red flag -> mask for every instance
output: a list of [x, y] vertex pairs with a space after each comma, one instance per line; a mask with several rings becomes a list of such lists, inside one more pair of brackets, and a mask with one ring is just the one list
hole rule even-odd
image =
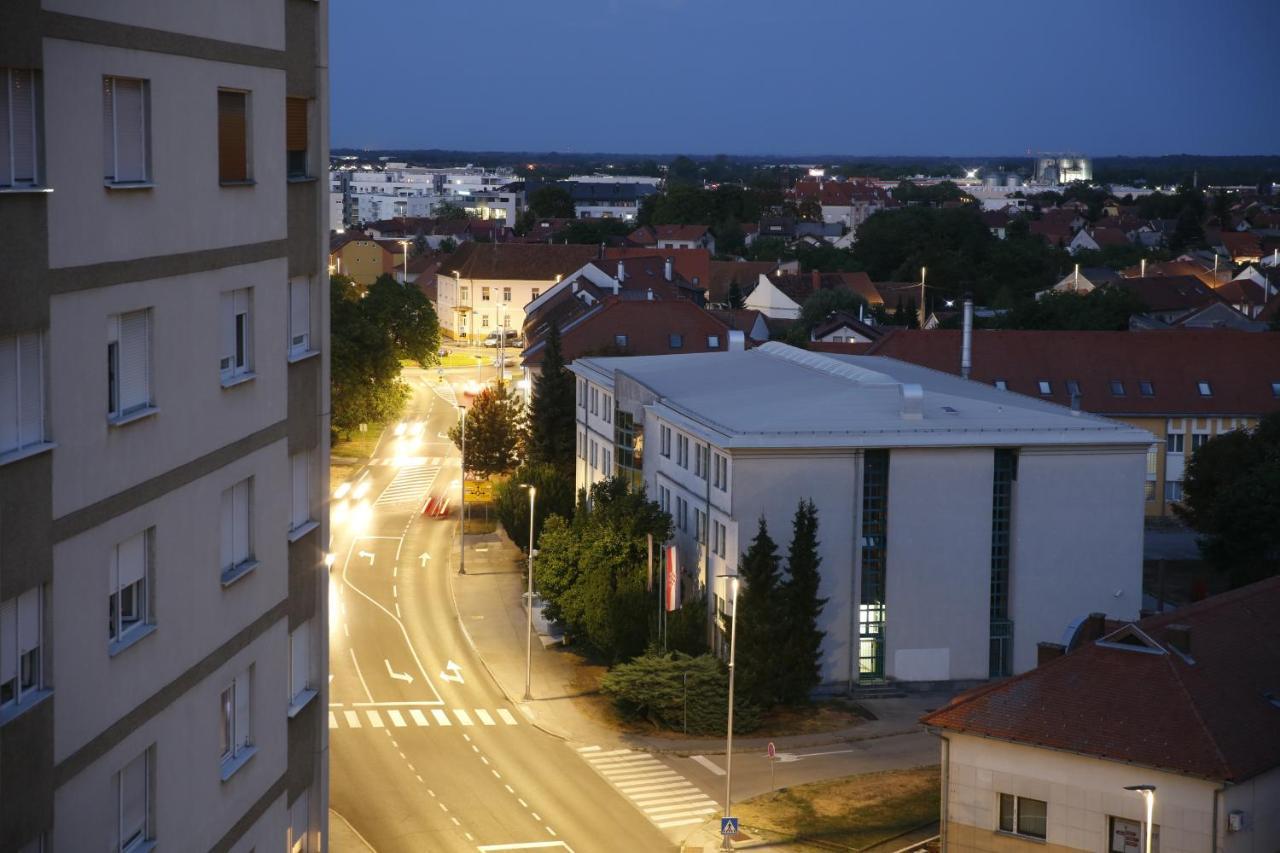
[[681, 589], [677, 549], [674, 544], [666, 547], [665, 581], [666, 585], [666, 611], [674, 611], [680, 608]]

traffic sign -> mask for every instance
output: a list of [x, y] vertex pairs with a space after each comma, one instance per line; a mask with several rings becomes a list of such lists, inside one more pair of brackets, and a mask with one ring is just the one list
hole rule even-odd
[[736, 836], [739, 832], [739, 819], [735, 817], [726, 817], [721, 819], [721, 834], [724, 836]]
[[776, 756], [776, 750], [774, 742], [769, 742], [767, 749], [768, 757], [772, 759]]

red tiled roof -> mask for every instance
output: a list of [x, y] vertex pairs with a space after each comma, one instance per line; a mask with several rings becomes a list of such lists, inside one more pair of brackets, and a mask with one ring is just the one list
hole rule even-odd
[[[1119, 637], [1092, 642], [1017, 677], [972, 691], [922, 718], [923, 723], [943, 729], [1158, 768], [1219, 781], [1241, 782], [1280, 765], [1280, 576], [1139, 621], [1137, 627], [1157, 644], [1159, 654], [1110, 645]], [[1186, 657], [1170, 645], [1176, 624], [1189, 627], [1190, 647]]]
[[595, 246], [510, 243], [488, 243], [466, 242], [441, 263], [441, 272], [451, 273], [456, 270], [464, 278], [502, 280], [538, 280], [549, 281], [573, 273], [596, 256], [598, 250]]
[[709, 250], [702, 248], [680, 248], [660, 249], [633, 247], [605, 247], [604, 259], [612, 260], [659, 255], [672, 258], [675, 273], [690, 283], [705, 290], [711, 278], [710, 274], [711, 256]]
[[1090, 235], [1094, 241], [1101, 248], [1105, 248], [1109, 246], [1129, 246], [1130, 242], [1125, 232], [1117, 228], [1100, 226], [1091, 230]]
[[1222, 300], [1208, 284], [1193, 276], [1149, 276], [1136, 278], [1123, 278], [1109, 282], [1109, 286], [1125, 289], [1137, 296], [1150, 312], [1157, 313], [1194, 309]]
[[1233, 260], [1244, 258], [1259, 258], [1262, 253], [1261, 244], [1257, 235], [1250, 232], [1237, 232], [1224, 230], [1221, 234], [1221, 242]]
[[1215, 288], [1215, 292], [1221, 297], [1233, 305], [1260, 305], [1265, 304], [1265, 298], [1262, 286], [1250, 279], [1245, 278], [1226, 282]]
[[[1009, 390], [1069, 406], [1068, 381], [1078, 382], [1083, 410], [1104, 415], [1203, 416], [1256, 416], [1280, 408], [1280, 402], [1272, 394], [1271, 383], [1280, 381], [1280, 335], [1229, 330], [1185, 330], [1130, 332], [990, 330], [974, 330], [971, 379], [990, 384], [1004, 379]], [[959, 330], [895, 330], [875, 343], [872, 353], [958, 375], [962, 335]], [[1198, 385], [1202, 380], [1210, 383], [1211, 396], [1200, 396]], [[1038, 382], [1050, 381], [1051, 394], [1039, 395]], [[1112, 394], [1112, 381], [1123, 383], [1124, 396]], [[1142, 396], [1141, 382], [1151, 382], [1152, 396]]]
[[781, 274], [771, 271], [767, 273], [770, 280], [776, 287], [798, 304], [802, 304], [808, 297], [820, 289], [825, 290], [844, 290], [860, 296], [870, 305], [884, 304], [881, 294], [865, 272], [820, 272], [815, 270], [807, 273]]
[[709, 261], [708, 298], [710, 302], [725, 303], [732, 284], [736, 282], [744, 294], [757, 284], [759, 275], [773, 273], [778, 265], [773, 261], [716, 261]]
[[[602, 303], [568, 321], [560, 330], [563, 352], [566, 361], [594, 354], [623, 355], [653, 355], [726, 351], [729, 327], [697, 304], [685, 299], [656, 298], [652, 300], [641, 300], [607, 297]], [[530, 342], [522, 362], [527, 365], [540, 364], [544, 356], [542, 341]], [[678, 349], [671, 346], [671, 335], [680, 335], [683, 343]], [[626, 346], [620, 346], [616, 340], [619, 335], [626, 335]], [[707, 339], [713, 335], [717, 340], [717, 347], [711, 348]]]
[[1066, 246], [1074, 238], [1074, 232], [1070, 226], [1047, 220], [1039, 220], [1029, 222], [1029, 233], [1040, 237], [1048, 244], [1055, 247]]

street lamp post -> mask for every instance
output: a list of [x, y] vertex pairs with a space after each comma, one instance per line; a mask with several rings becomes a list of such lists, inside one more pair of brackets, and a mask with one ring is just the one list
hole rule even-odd
[[1126, 790], [1134, 791], [1140, 793], [1144, 798], [1146, 810], [1146, 816], [1144, 828], [1144, 853], [1152, 853], [1154, 796], [1157, 786], [1146, 784], [1141, 785], [1125, 786]]
[[411, 241], [407, 240], [399, 240], [398, 242], [401, 244], [403, 252], [403, 268], [404, 268], [402, 284], [406, 286], [408, 285], [407, 268], [409, 252], [408, 248]]
[[461, 410], [461, 429], [460, 490], [459, 510], [460, 514], [459, 533], [459, 565], [458, 574], [465, 575], [465, 542], [464, 538], [465, 528], [465, 457], [466, 411], [465, 405]]
[[534, 565], [534, 519], [536, 487], [532, 485], [524, 484], [529, 492], [529, 510], [530, 514], [529, 529], [528, 570], [528, 591], [527, 606], [528, 612], [527, 623], [526, 664], [524, 701], [531, 701], [531, 655], [533, 632], [533, 587]]
[[[726, 745], [726, 789], [724, 818], [732, 817], [731, 809], [732, 751], [736, 642], [736, 610], [739, 588], [739, 579], [734, 575], [731, 579], [732, 587], [732, 613], [729, 662], [728, 710]], [[722, 849], [733, 850], [732, 837], [724, 834]]]

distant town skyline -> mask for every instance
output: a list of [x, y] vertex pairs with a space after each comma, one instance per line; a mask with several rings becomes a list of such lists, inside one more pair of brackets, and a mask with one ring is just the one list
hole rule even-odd
[[[500, 0], [478, 7], [391, 0], [371, 4], [334, 0], [331, 27], [331, 139], [333, 147], [686, 154], [902, 156], [1019, 156], [1029, 150], [1076, 151], [1092, 155], [1274, 154], [1280, 122], [1267, 107], [1269, 85], [1280, 78], [1280, 59], [1265, 41], [1280, 23], [1280, 5], [1249, 0], [1174, 0], [1154, 6], [1080, 0], [1066, 19], [1056, 6], [1009, 7], [993, 0], [842, 3], [822, 0], [777, 4], [761, 0], [655, 0], [647, 4], [570, 0], [535, 5]], [[1221, 55], [1208, 50], [1198, 20], [1211, 21]]]

